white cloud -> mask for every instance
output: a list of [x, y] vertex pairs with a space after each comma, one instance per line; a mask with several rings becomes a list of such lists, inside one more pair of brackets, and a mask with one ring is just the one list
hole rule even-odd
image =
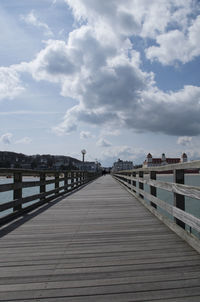
[[100, 138], [97, 142], [97, 144], [96, 145], [100, 147], [105, 147], [103, 148], [107, 147], [110, 147], [112, 144], [107, 140], [103, 138]]
[[[141, 60], [139, 52], [134, 49], [134, 38], [137, 34], [142, 37], [150, 37], [161, 43], [160, 47], [153, 46], [147, 50], [149, 58], [156, 58], [167, 65], [179, 57], [184, 61], [190, 60], [197, 54], [196, 49], [197, 36], [199, 25], [199, 17], [189, 24], [189, 14], [193, 12], [191, 0], [186, 3], [182, 0], [167, 1], [157, 0], [148, 1], [144, 0], [113, 0], [100, 2], [96, 0], [66, 0], [72, 9], [77, 20], [84, 22], [71, 32], [67, 41], [49, 40], [44, 49], [40, 51], [34, 60], [28, 63], [23, 63], [15, 67], [15, 72], [30, 72], [37, 81], [44, 80], [57, 83], [61, 86], [61, 94], [65, 97], [74, 99], [80, 103], [68, 110], [62, 122], [52, 130], [59, 135], [67, 134], [77, 130], [80, 122], [96, 125], [101, 125], [103, 131], [108, 128], [120, 129], [124, 127], [139, 131], [149, 131], [181, 136], [192, 136], [200, 134], [200, 87], [187, 86], [176, 92], [163, 92], [157, 88], [154, 79], [154, 74], [150, 72], [144, 72], [140, 66]], [[163, 57], [160, 53], [150, 55], [150, 51], [155, 47], [160, 51], [163, 44]], [[186, 40], [193, 44], [192, 52], [188, 58], [188, 47]], [[165, 52], [167, 47], [172, 47], [172, 51]], [[177, 47], [173, 47], [175, 39]], [[180, 56], [180, 48], [184, 53]], [[185, 44], [180, 47], [181, 41]], [[168, 42], [166, 46], [164, 37]]]
[[123, 160], [128, 160], [133, 162], [133, 164], [141, 164], [145, 159], [146, 155], [146, 151], [145, 151], [142, 149], [134, 148], [130, 146], [124, 145], [120, 145], [122, 146], [113, 146], [106, 148], [102, 151], [102, 161], [109, 164], [109, 163], [117, 161], [118, 159], [119, 158]]
[[86, 131], [81, 131], [80, 134], [80, 138], [83, 139], [94, 138], [94, 136], [90, 133], [92, 132]]
[[27, 24], [34, 26], [38, 28], [40, 28], [44, 31], [45, 35], [49, 36], [53, 36], [53, 32], [52, 32], [47, 24], [43, 22], [41, 22], [35, 14], [34, 11], [31, 11], [30, 13], [26, 15], [22, 15], [21, 17], [21, 21], [22, 20]]
[[103, 127], [105, 128], [101, 131], [101, 136], [118, 136], [122, 133], [121, 132], [119, 129], [115, 129], [109, 128]]
[[25, 137], [21, 139], [20, 139], [15, 142], [17, 144], [30, 144], [32, 141], [33, 140], [29, 137]]
[[180, 136], [182, 137], [178, 137], [177, 142], [177, 144], [184, 146], [186, 146], [190, 145], [191, 141], [192, 141], [192, 137], [186, 136]]
[[156, 43], [160, 46], [152, 46], [146, 49], [146, 54], [148, 59], [153, 60], [157, 60], [163, 64], [166, 65], [174, 64], [174, 62], [179, 61], [183, 63], [186, 63], [192, 60], [196, 57], [200, 55], [200, 42], [199, 38], [200, 26], [200, 15], [193, 22], [186, 33], [178, 29], [169, 31], [169, 32], [157, 36]]
[[18, 140], [14, 141], [13, 140], [13, 134], [11, 133], [6, 133], [1, 136], [0, 137], [0, 142], [6, 145], [9, 145], [13, 143], [18, 144], [30, 144], [32, 141], [33, 140], [29, 137], [24, 137]]
[[0, 100], [5, 99], [13, 99], [24, 91], [24, 87], [22, 87], [19, 77], [18, 73], [16, 71], [13, 66], [9, 67], [0, 67]]
[[80, 67], [77, 61], [77, 64], [74, 57], [74, 62], [70, 57], [70, 52], [73, 51], [69, 49], [64, 41], [54, 40], [50, 40], [46, 42], [47, 46], [42, 50], [38, 54], [35, 60], [29, 63], [23, 63], [15, 68], [23, 72], [30, 72], [34, 78], [38, 81], [43, 80], [54, 82], [62, 83], [65, 79], [65, 77], [69, 76], [73, 76], [77, 68], [79, 71]]
[[13, 137], [12, 133], [7, 133], [3, 134], [0, 138], [0, 142], [6, 145], [10, 145], [12, 142], [12, 137]]
[[200, 54], [200, 43], [198, 37], [200, 22], [200, 15], [195, 20], [198, 10], [198, 2], [191, 0], [170, 0], [166, 1], [160, 0], [153, 0], [149, 1], [145, 0], [113, 0], [100, 2], [97, 0], [89, 1], [73, 0], [65, 0], [72, 9], [77, 20], [87, 20], [89, 24], [93, 25], [96, 29], [98, 33], [102, 35], [102, 32], [113, 32], [113, 27], [119, 38], [134, 36], [139, 36], [143, 38], [150, 38], [154, 40], [156, 44], [146, 49], [147, 57], [152, 60], [157, 59], [163, 64], [173, 64], [175, 60], [185, 63], [190, 61]]

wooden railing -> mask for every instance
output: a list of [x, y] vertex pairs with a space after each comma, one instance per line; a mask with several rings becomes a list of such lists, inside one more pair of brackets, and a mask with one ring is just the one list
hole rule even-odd
[[[54, 199], [60, 196], [68, 193], [93, 180], [100, 175], [97, 173], [93, 173], [82, 171], [39, 171], [33, 170], [11, 169], [0, 169], [0, 177], [4, 178], [9, 180], [11, 179], [12, 183], [0, 184], [0, 194], [9, 191], [13, 192], [11, 201], [5, 201], [0, 197], [0, 225], [4, 224], [16, 217], [26, 212], [30, 211], [43, 204], [49, 202]], [[36, 187], [39, 193], [31, 195], [25, 197], [23, 193], [23, 189], [31, 188]], [[52, 185], [51, 186], [50, 190], [46, 190], [48, 185]], [[32, 179], [34, 177], [39, 178], [39, 180]], [[31, 177], [31, 181], [29, 178]]]
[[[187, 163], [168, 165], [157, 167], [144, 168], [122, 171], [113, 173], [114, 178], [118, 180], [122, 184], [154, 214], [174, 231], [183, 237], [187, 237], [187, 241], [192, 245], [190, 241], [194, 241], [193, 239], [194, 235], [198, 238], [197, 242], [195, 241], [194, 245], [198, 245], [198, 250], [200, 251], [199, 239], [200, 237], [200, 183], [196, 186], [185, 185], [185, 174], [195, 172], [193, 173], [198, 173], [200, 166], [200, 161], [193, 161]], [[185, 197], [189, 197], [194, 199], [199, 200], [198, 208], [195, 216], [185, 211]], [[169, 203], [157, 197], [157, 190], [160, 189], [173, 193], [173, 200]], [[168, 175], [173, 174], [173, 182], [169, 182], [157, 180], [157, 175], [166, 173]], [[144, 191], [144, 185], [149, 189]], [[200, 181], [200, 174], [196, 174], [199, 178]], [[172, 217], [172, 220], [168, 217]]]

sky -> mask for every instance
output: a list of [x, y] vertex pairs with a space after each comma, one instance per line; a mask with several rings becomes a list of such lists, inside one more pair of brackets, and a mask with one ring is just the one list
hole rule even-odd
[[87, 149], [86, 160], [91, 161], [99, 160], [103, 166], [111, 166], [116, 159], [131, 160], [135, 164], [141, 164], [149, 152], [156, 158], [163, 153], [168, 157], [180, 157], [183, 152], [187, 153], [189, 160], [200, 159], [200, 0], [194, 0], [67, 0], [0, 0], [0, 150], [19, 152], [26, 154], [53, 154], [70, 156], [81, 159], [81, 149]]

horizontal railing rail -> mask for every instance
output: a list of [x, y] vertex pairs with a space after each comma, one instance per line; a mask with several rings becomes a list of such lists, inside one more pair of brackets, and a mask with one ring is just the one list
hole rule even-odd
[[[18, 216], [54, 199], [63, 195], [71, 192], [76, 189], [80, 187], [100, 176], [100, 174], [91, 172], [73, 170], [67, 171], [48, 171], [13, 169], [0, 169], [0, 176], [4, 183], [0, 184], [0, 221], [0, 225], [4, 224]], [[29, 192], [28, 196], [24, 196], [23, 188], [26, 190], [32, 188], [36, 188], [39, 193], [35, 194]], [[12, 200], [6, 200], [5, 193], [8, 193], [11, 192]], [[29, 179], [30, 177], [33, 178], [37, 177], [40, 180]], [[4, 193], [4, 197], [1, 197], [2, 193]], [[50, 184], [50, 188], [46, 187]], [[13, 181], [10, 183], [6, 182]]]
[[[199, 241], [200, 235], [200, 174], [197, 173], [200, 171], [200, 161], [194, 161], [192, 162], [154, 167], [134, 169], [132, 170], [120, 171], [113, 173], [113, 177], [126, 187], [129, 191], [157, 216], [163, 221], [170, 225], [173, 230], [176, 231], [171, 224], [177, 225], [182, 228], [185, 232], [193, 237], [196, 236]], [[193, 214], [186, 212], [185, 201], [185, 196], [194, 199], [199, 200], [199, 205], [194, 217]], [[173, 193], [173, 200], [169, 203], [157, 197], [157, 190], [160, 189]], [[199, 181], [198, 186], [190, 186], [185, 184], [185, 174], [189, 175], [193, 173], [198, 176]], [[159, 174], [173, 175], [173, 182], [157, 180]], [[166, 213], [172, 216], [171, 220]], [[146, 185], [146, 191], [144, 185]]]

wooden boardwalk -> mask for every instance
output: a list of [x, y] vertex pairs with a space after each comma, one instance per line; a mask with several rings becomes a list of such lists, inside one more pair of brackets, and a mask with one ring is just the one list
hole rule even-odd
[[73, 302], [126, 301], [175, 301], [200, 302], [200, 255], [179, 238], [156, 218], [113, 179], [109, 176], [105, 176], [98, 179], [84, 188], [61, 200], [38, 210], [1, 229], [0, 250], [0, 301], [6, 302], [11, 301]]

